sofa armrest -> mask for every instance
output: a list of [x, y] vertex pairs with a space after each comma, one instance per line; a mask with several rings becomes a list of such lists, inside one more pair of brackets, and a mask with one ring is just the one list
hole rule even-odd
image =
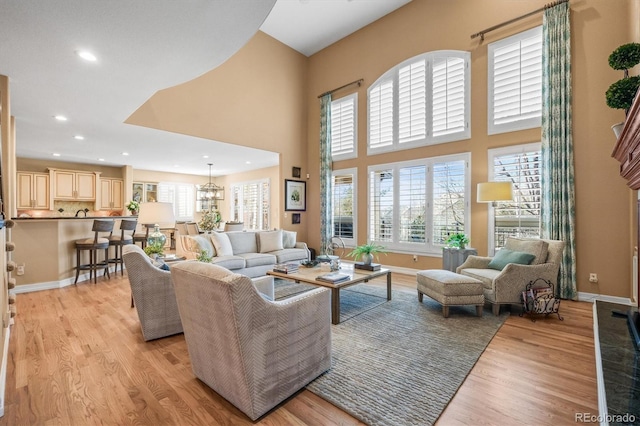
[[456, 273], [460, 273], [461, 270], [469, 268], [482, 269], [487, 269], [489, 264], [492, 259], [491, 257], [486, 257], [473, 255], [469, 255], [465, 261], [461, 265], [456, 268]]
[[274, 276], [262, 276], [260, 277], [252, 278], [251, 280], [258, 291], [269, 298], [269, 300], [274, 300]]
[[307, 256], [307, 260], [311, 260], [310, 257], [310, 251], [308, 248], [307, 244], [304, 242], [296, 242], [295, 247], [295, 248], [304, 249], [306, 250]]
[[547, 280], [556, 285], [558, 275], [559, 265], [551, 263], [547, 263], [535, 265], [524, 265], [511, 263], [506, 265], [500, 274], [495, 279], [493, 283], [496, 296], [496, 300], [504, 302], [520, 303], [521, 293], [526, 289], [526, 285], [539, 278]]

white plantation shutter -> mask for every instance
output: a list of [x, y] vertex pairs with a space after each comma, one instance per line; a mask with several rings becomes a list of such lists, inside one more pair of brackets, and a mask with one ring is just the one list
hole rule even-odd
[[536, 127], [541, 126], [542, 100], [542, 33], [541, 26], [494, 43], [490, 44], [488, 48], [489, 58], [489, 134], [493, 134]]
[[536, 143], [490, 150], [489, 155], [492, 168], [490, 180], [511, 182], [513, 186], [513, 201], [498, 202], [493, 209], [493, 244], [494, 250], [503, 247], [507, 236], [534, 237], [540, 237], [541, 176], [540, 145]]
[[399, 143], [404, 143], [426, 138], [426, 61], [422, 59], [400, 68], [398, 78], [398, 90], [399, 94], [398, 107], [398, 137]]
[[332, 157], [335, 159], [354, 158], [356, 153], [356, 120], [357, 94], [353, 94], [331, 102], [331, 141]]
[[369, 181], [369, 231], [368, 240], [382, 244], [389, 249], [412, 253], [441, 254], [444, 241], [450, 232], [463, 232], [469, 235], [469, 211], [470, 179], [468, 166], [470, 154], [465, 153], [433, 158], [426, 158], [396, 163], [372, 166], [368, 167]]
[[405, 61], [386, 72], [368, 90], [368, 118], [369, 130], [368, 153], [372, 154], [470, 138], [469, 118], [470, 114], [470, 97], [469, 52], [447, 50], [425, 53]]
[[370, 240], [381, 242], [389, 242], [393, 241], [393, 221], [394, 191], [393, 170], [391, 169], [370, 171], [370, 191], [369, 234]]
[[393, 142], [393, 81], [389, 80], [382, 82], [370, 90], [369, 95], [369, 147], [374, 148], [381, 148], [391, 146]]
[[466, 161], [462, 160], [438, 162], [433, 164], [433, 218], [432, 237], [435, 244], [444, 244], [449, 235], [455, 233], [465, 233], [465, 218], [467, 209], [466, 194]]
[[466, 110], [467, 104], [466, 100], [465, 73], [466, 63], [463, 58], [453, 57], [437, 57], [434, 61], [432, 81], [433, 93], [432, 99], [433, 135], [435, 137], [456, 133], [464, 132], [467, 126], [466, 119]]
[[194, 218], [195, 196], [195, 187], [193, 184], [173, 183], [165, 183], [158, 183], [158, 201], [163, 202], [169, 202], [173, 204], [174, 213], [176, 221], [192, 221]]
[[399, 235], [398, 240], [401, 242], [425, 242], [425, 230], [424, 223], [426, 215], [426, 178], [427, 167], [423, 165], [404, 167], [399, 169], [398, 195], [399, 215]]
[[351, 169], [347, 170], [333, 171], [332, 193], [333, 195], [333, 235], [342, 238], [346, 245], [352, 246], [356, 245], [355, 235], [356, 225], [356, 216], [355, 212], [356, 202], [356, 169]]
[[259, 181], [242, 183], [235, 184], [231, 186], [231, 197], [233, 217], [234, 221], [240, 221], [244, 223], [244, 228], [248, 230], [262, 230], [269, 229], [270, 218], [269, 179]]

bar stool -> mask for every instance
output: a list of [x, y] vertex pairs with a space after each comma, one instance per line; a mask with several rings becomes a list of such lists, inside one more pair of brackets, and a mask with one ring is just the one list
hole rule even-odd
[[[74, 284], [77, 284], [79, 274], [81, 270], [90, 270], [89, 281], [93, 277], [94, 283], [97, 283], [97, 272], [100, 268], [104, 270], [103, 276], [107, 275], [110, 279], [108, 257], [109, 239], [98, 236], [101, 233], [112, 232], [114, 224], [113, 220], [102, 220], [96, 219], [93, 223], [92, 230], [95, 235], [91, 238], [83, 239], [75, 241], [76, 255], [76, 275]], [[89, 263], [85, 264], [81, 264], [81, 253], [84, 251], [89, 251]], [[98, 261], [98, 250], [105, 250], [104, 261]]]
[[[123, 268], [124, 270], [124, 264], [122, 254], [122, 246], [129, 244], [133, 244], [134, 240], [134, 234], [137, 224], [137, 220], [126, 220], [122, 219], [120, 223], [120, 235], [113, 235], [113, 230], [108, 238], [109, 242], [109, 246], [113, 246], [115, 250], [114, 257], [108, 260], [109, 263], [115, 263], [115, 272], [117, 275], [118, 265], [120, 265], [121, 275], [124, 275]], [[127, 231], [131, 231], [131, 234], [126, 234]]]
[[134, 232], [133, 239], [134, 244], [139, 243], [137, 242], [141, 243], [141, 248], [145, 248], [147, 244], [147, 240], [149, 235], [150, 229], [151, 229], [155, 228], [153, 224], [143, 224], [144, 229], [145, 227], [146, 232], [144, 233], [135, 233]]

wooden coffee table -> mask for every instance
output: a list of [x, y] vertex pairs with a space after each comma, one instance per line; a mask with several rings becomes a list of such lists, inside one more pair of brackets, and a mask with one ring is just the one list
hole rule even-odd
[[317, 276], [329, 273], [330, 272], [319, 267], [307, 268], [301, 266], [297, 273], [286, 273], [276, 272], [272, 270], [267, 271], [267, 275], [278, 277], [283, 279], [325, 287], [331, 289], [332, 324], [340, 324], [340, 289], [361, 283], [365, 283], [372, 279], [383, 276], [387, 277], [387, 300], [391, 300], [391, 271], [385, 267], [377, 271], [369, 271], [354, 268], [352, 264], [343, 264], [339, 272], [350, 276], [349, 280], [338, 283], [330, 283], [316, 280]]

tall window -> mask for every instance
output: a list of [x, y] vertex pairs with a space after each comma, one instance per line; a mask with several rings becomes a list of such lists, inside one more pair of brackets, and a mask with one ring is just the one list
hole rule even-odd
[[541, 127], [542, 101], [542, 26], [532, 29], [488, 45], [488, 134], [495, 134], [537, 127]]
[[490, 209], [489, 235], [493, 237], [490, 241], [490, 252], [504, 246], [506, 238], [510, 236], [531, 237], [540, 237], [540, 207], [541, 201], [540, 170], [540, 163], [541, 147], [540, 143], [534, 143], [489, 150], [490, 181], [507, 181], [512, 182], [514, 201], [498, 202], [496, 206]]
[[270, 186], [269, 179], [263, 179], [263, 180], [241, 183], [231, 185], [231, 214], [234, 221], [239, 221], [244, 223], [244, 228], [251, 230], [265, 230], [270, 228]]
[[333, 160], [338, 160], [357, 157], [357, 139], [356, 132], [357, 126], [356, 122], [357, 112], [357, 93], [355, 93], [336, 100], [331, 102], [331, 136], [332, 156]]
[[195, 194], [195, 187], [193, 184], [175, 183], [168, 183], [164, 182], [158, 184], [158, 201], [163, 202], [169, 202], [173, 204], [174, 213], [176, 221], [192, 221], [194, 218]]
[[337, 170], [332, 172], [333, 216], [333, 222], [334, 236], [340, 237], [344, 241], [346, 246], [356, 246], [356, 209], [357, 169], [346, 169], [344, 170]]
[[394, 251], [414, 253], [441, 254], [441, 248], [449, 234], [459, 232], [469, 233], [469, 153], [448, 156], [415, 160], [369, 167], [369, 239], [384, 245]]
[[469, 52], [457, 51], [436, 51], [420, 55], [403, 62], [382, 75], [368, 90], [368, 153], [372, 154], [470, 138], [469, 118], [470, 100]]

